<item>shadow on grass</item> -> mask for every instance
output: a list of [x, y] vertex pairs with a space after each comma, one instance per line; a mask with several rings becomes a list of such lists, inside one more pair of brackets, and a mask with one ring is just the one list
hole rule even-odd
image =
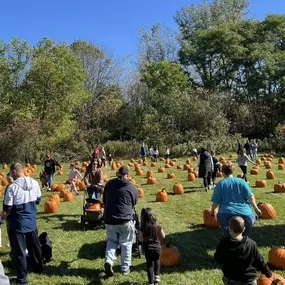
[[37, 219], [41, 219], [47, 221], [56, 220], [54, 219], [61, 221], [66, 221], [66, 218], [71, 217], [78, 217], [78, 219], [79, 219], [81, 215], [77, 214], [70, 215], [66, 214], [47, 214], [43, 212], [39, 212], [37, 218]]
[[95, 243], [85, 244], [81, 247], [78, 253], [78, 258], [82, 259], [93, 260], [100, 258], [104, 258], [105, 255], [106, 241], [102, 241]]

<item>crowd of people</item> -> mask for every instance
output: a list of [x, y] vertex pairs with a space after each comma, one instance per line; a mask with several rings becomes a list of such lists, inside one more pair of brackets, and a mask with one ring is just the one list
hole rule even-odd
[[[259, 270], [269, 278], [273, 275], [258, 250], [256, 244], [249, 237], [256, 218], [251, 209], [251, 205], [257, 216], [262, 215], [256, 204], [254, 196], [249, 186], [246, 182], [246, 167], [256, 153], [248, 152], [245, 146], [241, 148], [239, 143], [237, 161], [244, 174], [244, 179], [234, 178], [232, 164], [224, 164], [221, 169], [219, 161], [215, 156], [215, 151], [208, 152], [204, 147], [198, 152], [195, 148], [192, 155], [196, 157], [199, 170], [199, 177], [203, 179], [203, 183], [207, 192], [213, 184], [215, 188], [212, 197], [211, 215], [215, 216], [215, 209], [219, 208], [217, 216], [224, 238], [219, 244], [214, 256], [216, 261], [221, 264], [224, 275], [223, 280], [224, 284], [256, 284], [256, 270]], [[72, 191], [77, 195], [76, 181], [78, 177], [83, 180], [88, 187], [95, 187], [95, 196], [89, 198], [100, 199], [103, 195], [104, 219], [107, 237], [104, 268], [107, 278], [114, 275], [113, 265], [116, 259], [117, 246], [120, 246], [121, 254], [121, 271], [123, 275], [130, 274], [132, 267], [132, 247], [134, 242], [136, 227], [134, 216], [135, 212], [135, 207], [138, 201], [138, 192], [136, 188], [128, 179], [129, 169], [125, 166], [120, 167], [117, 174], [117, 178], [111, 180], [104, 186], [103, 180], [104, 174], [102, 168], [106, 166], [106, 159], [110, 161], [103, 147], [97, 145], [93, 151], [91, 160], [83, 177], [74, 164], [72, 164], [69, 176]], [[37, 181], [30, 177], [25, 177], [23, 166], [19, 163], [10, 165], [10, 174], [11, 184], [6, 188], [3, 209], [7, 214], [7, 229], [12, 255], [16, 263], [17, 277], [11, 280], [11, 284], [28, 284], [27, 274], [28, 270], [27, 259], [29, 262], [29, 270], [41, 274], [43, 270], [41, 245], [39, 241], [36, 220], [37, 211], [36, 207], [41, 201], [41, 190]], [[148, 281], [149, 285], [159, 284], [160, 280], [160, 266], [161, 244], [165, 238], [165, 234], [152, 208], [142, 208], [139, 232], [139, 240], [143, 246], [146, 260]], [[45, 171], [48, 181], [48, 191], [52, 186], [56, 166], [61, 167], [59, 163], [48, 154], [44, 163]], [[157, 147], [150, 147], [149, 153], [153, 161], [157, 161], [159, 154]], [[10, 284], [0, 263], [0, 276], [1, 284]], [[147, 157], [146, 147], [142, 144], [140, 154], [143, 160]], [[217, 172], [221, 170], [224, 178], [216, 185]], [[165, 148], [165, 158], [169, 158], [171, 149]]]

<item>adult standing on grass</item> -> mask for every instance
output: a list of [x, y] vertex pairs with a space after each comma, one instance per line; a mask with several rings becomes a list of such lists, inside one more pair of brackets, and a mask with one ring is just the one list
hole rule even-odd
[[56, 166], [60, 167], [61, 169], [61, 165], [54, 159], [50, 157], [52, 156], [50, 154], [46, 154], [46, 159], [44, 163], [44, 171], [47, 177], [48, 181], [48, 191], [50, 191], [54, 180], [54, 175], [56, 170]]
[[253, 140], [252, 145], [252, 159], [254, 162], [257, 158], [257, 152], [258, 146], [258, 142], [256, 139], [255, 143]]
[[221, 227], [223, 234], [225, 237], [229, 236], [229, 220], [234, 216], [239, 216], [243, 218], [245, 222], [245, 230], [244, 235], [249, 237], [253, 226], [256, 221], [256, 218], [251, 209], [250, 204], [259, 217], [261, 213], [256, 204], [255, 198], [250, 188], [246, 182], [242, 179], [233, 177], [232, 173], [233, 173], [232, 165], [228, 164], [224, 164], [222, 167], [222, 171], [224, 179], [217, 183], [216, 187], [211, 199], [212, 203], [211, 211], [211, 215], [214, 215], [214, 210], [219, 206], [217, 218]]
[[205, 191], [208, 191], [210, 188], [211, 181], [212, 177], [212, 173], [214, 169], [214, 167], [212, 157], [207, 151], [205, 148], [201, 148], [201, 152], [199, 156], [198, 157], [199, 177], [199, 178], [203, 178], [204, 188], [205, 186]]
[[256, 163], [250, 160], [246, 153], [246, 151], [244, 148], [241, 153], [238, 156], [237, 161], [239, 166], [243, 173], [243, 177], [242, 177], [245, 181], [246, 183], [247, 181], [247, 168], [248, 162], [253, 163], [251, 164], [257, 165]]
[[104, 217], [107, 235], [107, 244], [105, 256], [106, 261], [105, 264], [105, 271], [107, 276], [110, 277], [114, 275], [113, 266], [114, 262], [116, 259], [116, 249], [119, 244], [121, 248], [121, 272], [125, 275], [130, 272], [132, 255], [132, 247], [135, 231], [133, 219], [134, 208], [138, 200], [138, 193], [134, 185], [127, 180], [128, 174], [128, 169], [126, 166], [122, 166], [118, 172], [118, 177], [110, 181], [106, 184], [103, 196], [103, 202], [105, 207], [104, 212]]
[[7, 212], [7, 221], [9, 225], [9, 235], [12, 251], [15, 259], [17, 272], [17, 278], [12, 279], [13, 284], [28, 284], [27, 273], [27, 261], [26, 250], [28, 250], [29, 258], [31, 265], [32, 271], [36, 273], [42, 273], [43, 270], [42, 265], [41, 246], [38, 238], [38, 234], [36, 222], [36, 218], [37, 212], [36, 205], [40, 203], [41, 197], [41, 191], [38, 182], [30, 177], [25, 177], [24, 175], [23, 166], [19, 163], [15, 163], [10, 166], [10, 173], [14, 181], [8, 188], [4, 200], [4, 211]]
[[170, 155], [170, 148], [168, 147], [166, 147], [165, 155], [165, 159], [169, 159]]
[[145, 143], [143, 143], [140, 149], [140, 155], [142, 160], [145, 161], [146, 154], [147, 152], [146, 153], [146, 148], [144, 144]]
[[[244, 146], [245, 151], [246, 149], [246, 154], [250, 156], [252, 159], [252, 147], [250, 142], [249, 141], [248, 139]], [[242, 150], [243, 152], [243, 149]]]
[[102, 167], [106, 167], [106, 154], [105, 150], [103, 146], [101, 146], [100, 154], [101, 164]]

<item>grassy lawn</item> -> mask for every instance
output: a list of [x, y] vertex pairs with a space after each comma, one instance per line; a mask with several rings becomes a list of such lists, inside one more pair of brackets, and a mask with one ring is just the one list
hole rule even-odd
[[[192, 182], [187, 182], [187, 171], [177, 170], [175, 166], [170, 169], [176, 174], [176, 179], [166, 179], [167, 173], [157, 173], [158, 166], [164, 166], [164, 162], [159, 162], [157, 167], [152, 169], [157, 179], [157, 185], [146, 185], [146, 178], [135, 175], [134, 168], [130, 169], [130, 173], [135, 179], [137, 184], [144, 189], [145, 197], [139, 200], [137, 207], [139, 214], [142, 207], [148, 206], [154, 209], [167, 235], [173, 237], [172, 243], [178, 248], [181, 254], [181, 264], [175, 268], [161, 268], [161, 284], [181, 285], [190, 284], [221, 284], [222, 273], [213, 258], [215, 248], [221, 237], [220, 229], [213, 230], [203, 227], [203, 210], [210, 205], [212, 191], [206, 193], [202, 185], [202, 178]], [[137, 284], [147, 284], [147, 277], [144, 257], [140, 259], [136, 257], [133, 260], [134, 272], [127, 276], [120, 275], [119, 259], [115, 267], [115, 277], [105, 280], [103, 269], [106, 234], [104, 229], [91, 229], [83, 232], [80, 222], [80, 217], [82, 213], [83, 197], [82, 193], [71, 202], [61, 202], [58, 213], [54, 214], [44, 214], [43, 209], [44, 200], [51, 194], [44, 191], [42, 204], [38, 208], [38, 227], [39, 233], [47, 231], [53, 243], [53, 260], [45, 266], [43, 275], [29, 274], [29, 284], [35, 285], [48, 284], [72, 285], [89, 284], [114, 284], [118, 285]], [[285, 182], [285, 170], [278, 170], [278, 157], [273, 160], [273, 170], [276, 175], [276, 180], [269, 180], [266, 188], [255, 188], [255, 182], [257, 178], [266, 179], [266, 170], [262, 164], [260, 175], [248, 175], [250, 184], [258, 202], [263, 201], [272, 204], [277, 211], [277, 218], [273, 220], [258, 220], [252, 232], [252, 237], [257, 243], [263, 255], [268, 259], [268, 252], [271, 246], [285, 246], [285, 193], [277, 194], [273, 193], [273, 186], [278, 181]], [[1, 258], [8, 276], [13, 276], [14, 272], [9, 268], [7, 255], [10, 251], [6, 234], [6, 227], [2, 225], [2, 240], [3, 246], [0, 250]], [[166, 188], [169, 194], [169, 201], [165, 203], [159, 203], [155, 202], [156, 191]], [[179, 196], [173, 194], [172, 188], [175, 181], [184, 185], [185, 193]], [[55, 183], [63, 183], [67, 178], [69, 171], [68, 164], [64, 164], [64, 176], [56, 175]], [[104, 170], [110, 178], [115, 177], [115, 172], [108, 168]], [[39, 165], [33, 177], [37, 179], [42, 169]], [[187, 158], [180, 158], [176, 164], [184, 164]], [[236, 164], [234, 175], [241, 173]], [[142, 167], [145, 173], [151, 167]], [[191, 161], [192, 167], [196, 168], [196, 162]], [[228, 159], [230, 154], [223, 155]]]

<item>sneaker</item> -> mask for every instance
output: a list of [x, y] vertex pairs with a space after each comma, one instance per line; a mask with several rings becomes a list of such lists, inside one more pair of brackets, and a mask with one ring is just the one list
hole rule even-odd
[[105, 273], [107, 277], [111, 277], [114, 276], [114, 272], [112, 267], [110, 263], [106, 262], [104, 266], [105, 270]]
[[160, 283], [160, 276], [159, 275], [155, 275], [154, 278], [154, 284], [156, 284]]
[[10, 284], [13, 285], [11, 284], [23, 285], [27, 285], [28, 283], [27, 279], [26, 281], [21, 281], [16, 278], [11, 278], [10, 280]]
[[47, 191], [51, 191], [51, 188], [47, 188]]
[[122, 272], [122, 275], [128, 275], [130, 273], [130, 269], [127, 270]]

